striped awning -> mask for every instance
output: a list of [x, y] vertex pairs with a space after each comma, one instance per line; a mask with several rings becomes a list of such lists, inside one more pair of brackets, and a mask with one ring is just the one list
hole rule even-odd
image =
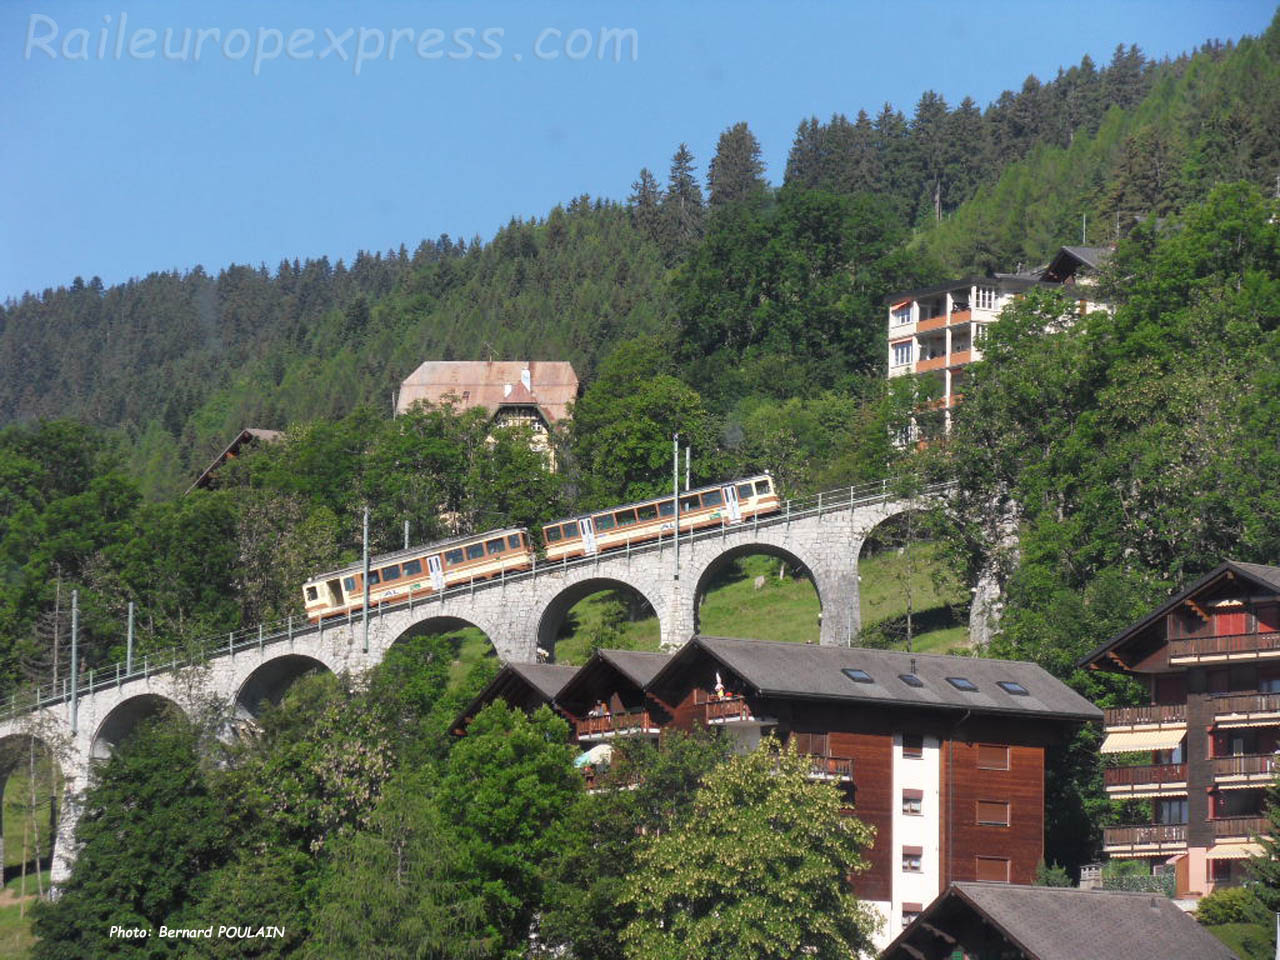
[[1178, 746], [1186, 735], [1186, 726], [1168, 727], [1156, 730], [1109, 733], [1101, 746], [1101, 754], [1171, 749]]
[[1207, 854], [1208, 859], [1224, 860], [1245, 859], [1263, 854], [1263, 849], [1260, 844], [1250, 842], [1219, 843], [1210, 848]]

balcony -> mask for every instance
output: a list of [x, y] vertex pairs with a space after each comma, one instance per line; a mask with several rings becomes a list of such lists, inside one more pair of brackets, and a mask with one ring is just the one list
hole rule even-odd
[[915, 368], [917, 373], [922, 373], [944, 369], [948, 364], [948, 359], [946, 355], [941, 355], [917, 361]]
[[1265, 817], [1255, 815], [1218, 818], [1210, 821], [1213, 826], [1215, 839], [1248, 839], [1254, 836], [1268, 834], [1270, 830], [1270, 821]]
[[1109, 827], [1104, 828], [1104, 850], [1110, 854], [1149, 855], [1180, 852], [1186, 849], [1186, 824], [1146, 824], [1142, 825]]
[[658, 725], [654, 723], [647, 710], [608, 713], [598, 716], [585, 718], [576, 722], [576, 735], [579, 742], [599, 741], [619, 736], [656, 736], [660, 733]]
[[705, 705], [705, 716], [707, 725], [744, 724], [756, 724], [760, 725], [777, 723], [773, 718], [759, 718], [755, 716], [745, 698], [741, 696], [730, 696], [720, 699], [708, 701]]
[[1235, 726], [1259, 726], [1266, 725], [1270, 722], [1280, 726], [1280, 693], [1262, 693], [1258, 694], [1225, 695], [1212, 698], [1212, 704], [1216, 726], [1227, 728]]
[[853, 761], [848, 758], [835, 757], [826, 755], [802, 754], [810, 765], [809, 775], [810, 779], [837, 782], [852, 782], [853, 770]]
[[947, 356], [947, 365], [952, 367], [966, 365], [972, 362], [974, 358], [971, 349], [956, 350]]
[[953, 310], [950, 316], [950, 325], [968, 324], [972, 319], [972, 314], [971, 310], [967, 308]]
[[1187, 791], [1187, 768], [1185, 763], [1130, 766], [1109, 768], [1104, 771], [1104, 781], [1107, 795], [1116, 799], [1185, 795]]
[[1128, 707], [1108, 708], [1104, 709], [1104, 721], [1107, 732], [1119, 732], [1131, 728], [1157, 728], [1164, 725], [1185, 726], [1186, 720], [1186, 704], [1166, 704], [1164, 705], [1144, 705]]
[[1273, 754], [1257, 754], [1253, 755], [1238, 755], [1212, 758], [1210, 762], [1215, 784], [1220, 787], [1235, 785], [1249, 785], [1266, 786], [1274, 779], [1276, 759]]
[[1228, 662], [1280, 658], [1280, 632], [1259, 633], [1172, 639], [1168, 643], [1169, 661], [1171, 665], [1185, 665], [1214, 662]]
[[917, 321], [916, 333], [923, 333], [935, 330], [944, 329], [947, 325], [947, 319], [946, 315], [940, 315], [929, 319]]

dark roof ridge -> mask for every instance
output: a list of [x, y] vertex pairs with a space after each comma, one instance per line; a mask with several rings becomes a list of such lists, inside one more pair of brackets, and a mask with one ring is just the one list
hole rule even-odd
[[742, 642], [775, 645], [785, 644], [801, 648], [814, 648], [833, 651], [862, 650], [878, 653], [895, 654], [920, 658], [961, 661], [970, 660], [978, 660], [988, 663], [1007, 663], [1034, 666], [1045, 669], [1035, 661], [1006, 658], [972, 656], [953, 654], [941, 654], [933, 652], [916, 652], [896, 649], [855, 646], [842, 646], [765, 640], [758, 638], [739, 638], [716, 635], [699, 635], [694, 639], [726, 640], [734, 642]]

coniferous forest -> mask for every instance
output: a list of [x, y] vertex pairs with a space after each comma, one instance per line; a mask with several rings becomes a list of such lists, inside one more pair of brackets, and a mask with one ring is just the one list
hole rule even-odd
[[[766, 170], [748, 121], [727, 128], [709, 159], [676, 144], [668, 172], [641, 169], [621, 200], [576, 196], [538, 220], [512, 220], [488, 241], [439, 238], [354, 257], [156, 273], [111, 287], [92, 277], [0, 306], [0, 691], [65, 677], [69, 592], [79, 591], [81, 656], [89, 669], [122, 659], [127, 605], [136, 605], [139, 652], [159, 650], [301, 611], [299, 586], [310, 572], [360, 555], [360, 512], [369, 503], [374, 549], [398, 547], [406, 519], [421, 541], [445, 534], [445, 516], [467, 529], [534, 523], [669, 490], [671, 432], [692, 443], [695, 482], [768, 469], [788, 495], [872, 480], [958, 479], [958, 498], [927, 521], [956, 583], [996, 564], [1005, 600], [1001, 630], [983, 654], [1036, 661], [1103, 706], [1136, 702], [1134, 688], [1074, 669], [1078, 657], [1224, 558], [1280, 564], [1280, 18], [1262, 35], [1154, 62], [1132, 45], [1022, 84], [985, 107], [925, 92], [913, 108], [851, 104], [849, 115], [800, 119], [785, 170]], [[85, 938], [107, 916], [144, 925], [217, 915], [285, 917], [286, 939], [198, 945], [208, 956], [373, 956], [488, 957], [545, 956], [669, 958], [681, 947], [660, 935], [672, 852], [736, 842], [714, 811], [738, 803], [751, 830], [778, 820], [752, 778], [804, 775], [779, 759], [727, 758], [712, 739], [623, 752], [610, 775], [639, 789], [584, 793], [562, 720], [492, 706], [451, 750], [447, 725], [496, 670], [491, 658], [462, 673], [446, 639], [414, 638], [363, 681], [317, 676], [298, 683], [252, 738], [227, 744], [211, 734], [222, 720], [163, 719], [101, 766], [82, 828], [84, 851], [63, 897], [38, 911], [38, 957], [90, 957], [164, 947]], [[945, 278], [1045, 263], [1060, 245], [1116, 246], [1099, 282], [1113, 310], [1069, 322], [1074, 305], [1051, 292], [1027, 295], [996, 324], [947, 439], [918, 452], [891, 442], [916, 400], [910, 378], [885, 381], [885, 296]], [[492, 431], [481, 413], [437, 406], [392, 418], [395, 388], [423, 359], [569, 359], [585, 385], [552, 473], [520, 432]], [[1104, 795], [1093, 729], [1050, 760], [1047, 859], [1073, 870], [1099, 855], [1102, 825], [1125, 819]], [[836, 877], [858, 871], [869, 837], [839, 825], [824, 787], [795, 788]], [[183, 491], [241, 427], [284, 429], [287, 437], [227, 464], [216, 490]], [[849, 948], [865, 942], [866, 922], [848, 903], [849, 929], [821, 934]], [[710, 916], [685, 941], [732, 943]], [[705, 884], [734, 886], [709, 868]]]

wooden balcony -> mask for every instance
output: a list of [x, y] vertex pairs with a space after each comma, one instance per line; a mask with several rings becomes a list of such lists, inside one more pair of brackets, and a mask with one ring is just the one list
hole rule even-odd
[[852, 782], [853, 772], [853, 763], [852, 759], [825, 755], [805, 754], [805, 758], [810, 762], [810, 779], [839, 782]]
[[1166, 704], [1164, 705], [1145, 705], [1128, 707], [1108, 708], [1104, 709], [1104, 721], [1107, 732], [1120, 732], [1133, 728], [1157, 728], [1164, 725], [1176, 726], [1186, 724], [1186, 704]]
[[1157, 764], [1108, 768], [1104, 772], [1104, 781], [1107, 795], [1117, 798], [1129, 798], [1185, 795], [1187, 791], [1187, 768], [1185, 763], [1172, 764]]
[[1229, 695], [1214, 697], [1211, 702], [1216, 726], [1224, 727], [1265, 725], [1269, 720], [1280, 726], [1280, 693], [1260, 693]]
[[777, 722], [773, 719], [756, 717], [743, 696], [729, 696], [724, 698], [708, 701], [705, 705], [705, 716], [707, 725], [720, 725], [737, 723], [752, 724], [771, 724]]
[[1107, 853], [1141, 855], [1179, 852], [1186, 849], [1186, 824], [1144, 824], [1144, 825], [1104, 827], [1104, 848]]
[[1259, 633], [1172, 639], [1168, 642], [1169, 664], [1182, 665], [1215, 662], [1230, 662], [1280, 658], [1280, 632]]
[[1213, 826], [1215, 839], [1247, 839], [1254, 836], [1267, 834], [1270, 830], [1270, 822], [1266, 817], [1251, 815], [1245, 816], [1217, 818], [1210, 821]]
[[576, 723], [576, 736], [579, 741], [594, 741], [608, 739], [619, 736], [657, 736], [660, 731], [647, 710], [606, 713], [599, 716], [583, 718]]
[[1276, 773], [1276, 757], [1271, 754], [1255, 754], [1251, 755], [1239, 755], [1211, 758], [1210, 762], [1215, 784], [1220, 786], [1245, 783], [1265, 786], [1271, 782]]

